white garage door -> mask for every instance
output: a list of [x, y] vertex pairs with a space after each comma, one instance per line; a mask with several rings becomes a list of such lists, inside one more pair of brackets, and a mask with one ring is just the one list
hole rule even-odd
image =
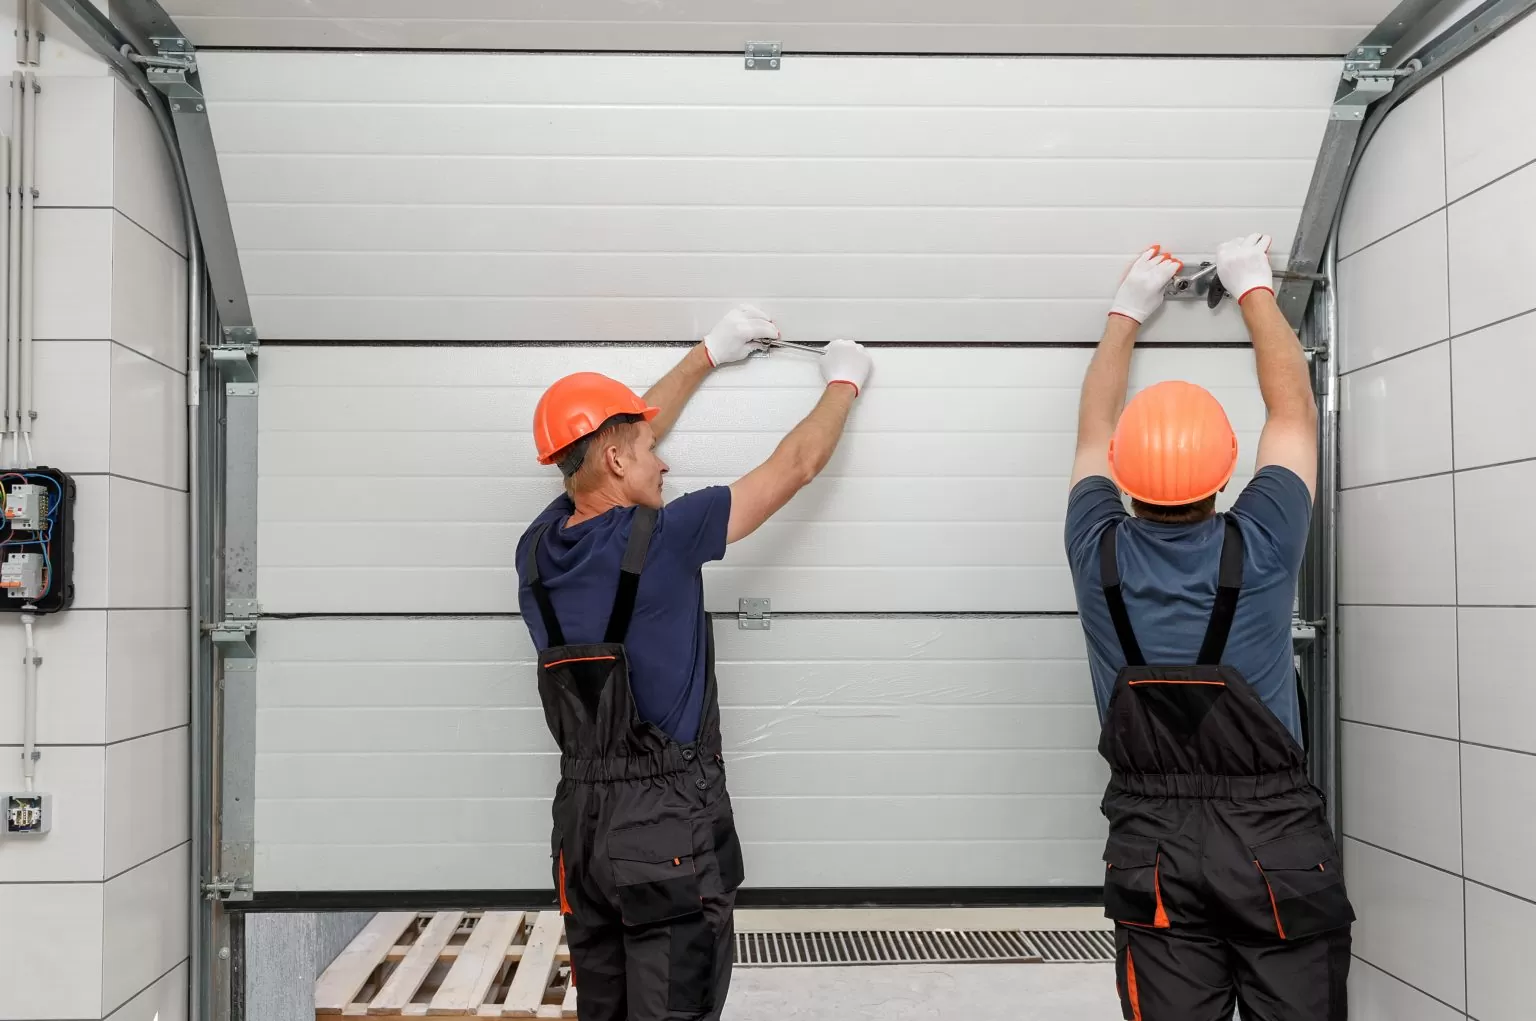
[[[257, 889], [267, 891], [538, 889], [548, 887], [548, 801], [555, 766], [516, 609], [513, 545], [529, 517], [557, 492], [557, 480], [534, 464], [528, 426], [539, 391], [564, 372], [596, 368], [642, 389], [678, 357], [730, 302], [751, 299], [775, 311], [791, 340], [848, 335], [879, 343], [877, 374], [829, 471], [772, 523], [705, 573], [708, 608], [732, 616], [741, 597], [771, 598], [775, 621], [766, 633], [718, 620], [723, 730], [754, 887], [1031, 887], [1091, 885], [1100, 874], [1096, 724], [1060, 537], [1078, 386], [1117, 274], [1136, 247], [1156, 239], [1196, 257], [1239, 230], [1292, 236], [1338, 68], [1322, 62], [806, 59], [760, 75], [723, 58], [219, 54], [204, 59], [223, 164], [262, 348], [259, 574], [262, 607], [257, 744]], [[739, 477], [814, 403], [819, 377], [809, 356], [783, 351], [715, 375], [665, 445], [677, 492]], [[1234, 416], [1249, 464], [1262, 415], [1238, 319], [1179, 305], [1152, 328], [1132, 383], [1186, 377], [1215, 388]]]

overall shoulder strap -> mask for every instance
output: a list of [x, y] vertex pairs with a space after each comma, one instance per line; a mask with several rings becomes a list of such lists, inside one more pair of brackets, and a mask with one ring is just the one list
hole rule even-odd
[[525, 575], [541, 614], [546, 631], [548, 646], [552, 648], [565, 645], [565, 640], [549, 594], [541, 579], [538, 565], [537, 552], [549, 528], [547, 521], [535, 531], [528, 545]]
[[1099, 549], [1101, 583], [1110, 614], [1128, 666], [1145, 666], [1146, 662], [1130, 622], [1123, 595], [1117, 559], [1119, 520], [1108, 525], [1101, 536]]
[[1201, 665], [1218, 665], [1222, 662], [1238, 603], [1243, 579], [1244, 540], [1236, 519], [1230, 515], [1224, 515], [1225, 530], [1221, 556], [1215, 607], [1197, 661]]
[[639, 583], [658, 516], [657, 509], [641, 506], [636, 508], [621, 568], [620, 578], [604, 641], [615, 644], [623, 643], [627, 635], [634, 608]]

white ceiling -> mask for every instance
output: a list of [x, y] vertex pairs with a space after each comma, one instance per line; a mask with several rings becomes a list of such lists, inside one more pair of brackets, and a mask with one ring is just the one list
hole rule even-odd
[[1397, 4], [1394, 0], [947, 0], [625, 0], [166, 0], [165, 7], [197, 45], [227, 47], [736, 52], [749, 39], [779, 40], [789, 52], [916, 53], [1340, 55], [1361, 40]]

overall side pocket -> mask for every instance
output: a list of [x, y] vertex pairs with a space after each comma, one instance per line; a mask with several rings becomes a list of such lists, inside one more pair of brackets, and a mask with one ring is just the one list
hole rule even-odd
[[1335, 844], [1326, 831], [1311, 831], [1291, 835], [1251, 847], [1255, 865], [1266, 886], [1276, 934], [1282, 939], [1294, 940], [1344, 927], [1356, 919], [1339, 869]]
[[1148, 838], [1111, 834], [1103, 856], [1106, 866], [1104, 893], [1105, 915], [1113, 920], [1133, 925], [1167, 928], [1170, 924], [1163, 906], [1160, 885], [1160, 857], [1158, 841]]
[[691, 828], [686, 821], [665, 821], [612, 831], [608, 835], [608, 856], [612, 865], [622, 919], [626, 926], [645, 926], [685, 917], [702, 912], [700, 888], [693, 852]]

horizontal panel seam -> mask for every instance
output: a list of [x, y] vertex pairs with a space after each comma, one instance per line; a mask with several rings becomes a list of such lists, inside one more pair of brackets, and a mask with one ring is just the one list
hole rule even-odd
[[1430, 999], [1447, 1007], [1459, 1014], [1464, 1014], [1463, 1010], [1431, 994], [1384, 967], [1355, 952], [1352, 956], [1392, 979]]

